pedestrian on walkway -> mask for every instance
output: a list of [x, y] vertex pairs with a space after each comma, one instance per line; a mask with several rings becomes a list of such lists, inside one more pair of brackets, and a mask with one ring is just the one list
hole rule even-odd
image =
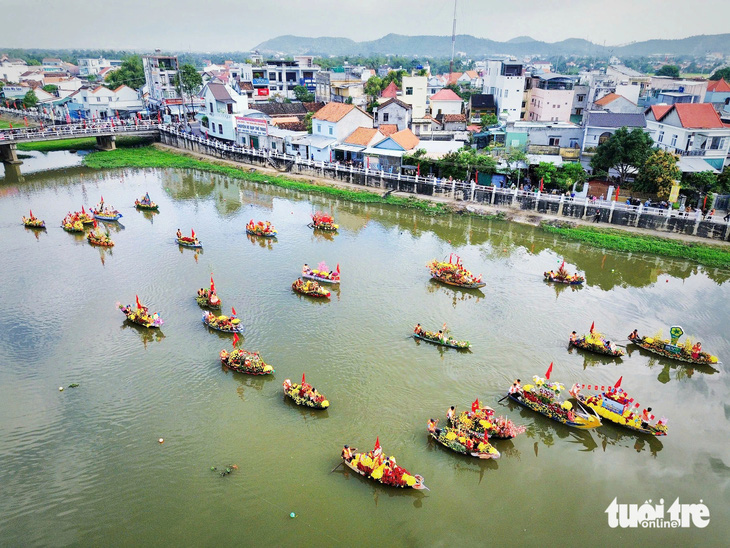
[[601, 213], [600, 208], [597, 208], [594, 217], [594, 222], [598, 223], [599, 221], [600, 223]]

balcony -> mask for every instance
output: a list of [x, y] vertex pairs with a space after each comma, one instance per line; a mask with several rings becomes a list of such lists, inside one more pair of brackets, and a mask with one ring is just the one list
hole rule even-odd
[[529, 145], [527, 151], [529, 154], [548, 155], [559, 155], [561, 150], [560, 146], [538, 145]]

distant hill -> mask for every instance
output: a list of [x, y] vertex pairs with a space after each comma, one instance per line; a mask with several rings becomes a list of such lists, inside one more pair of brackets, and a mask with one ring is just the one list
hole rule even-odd
[[[551, 56], [556, 55], [580, 55], [603, 56], [614, 55], [627, 57], [657, 54], [688, 55], [703, 55], [708, 52], [730, 54], [730, 34], [703, 35], [674, 40], [651, 40], [619, 46], [602, 46], [583, 39], [572, 38], [552, 43], [535, 40], [527, 36], [522, 36], [503, 42], [466, 35], [456, 35], [456, 50], [465, 53], [472, 58], [498, 54]], [[390, 34], [377, 40], [358, 42], [345, 38], [329, 37], [299, 37], [290, 35], [277, 37], [263, 42], [254, 48], [264, 54], [280, 54], [287, 55], [306, 54], [324, 56], [385, 55], [447, 57], [451, 55], [451, 37], [422, 35], [410, 36]]]

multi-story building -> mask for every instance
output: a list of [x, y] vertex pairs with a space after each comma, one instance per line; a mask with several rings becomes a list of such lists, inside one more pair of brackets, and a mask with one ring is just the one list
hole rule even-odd
[[709, 82], [705, 99], [706, 103], [712, 103], [716, 110], [723, 115], [730, 115], [730, 85], [723, 79]]
[[[110, 67], [120, 67], [123, 61], [119, 60], [108, 60], [102, 57], [98, 58], [81, 58], [78, 60], [79, 76], [85, 77], [99, 74], [104, 69]], [[141, 83], [139, 83], [137, 87], [141, 87]]]
[[146, 84], [148, 92], [148, 100], [152, 109], [179, 116], [183, 114], [182, 99], [175, 85], [175, 78], [178, 73], [178, 56], [148, 55], [142, 58]]
[[201, 93], [205, 106], [202, 125], [207, 131], [209, 136], [231, 141], [236, 141], [237, 117], [243, 117], [249, 109], [248, 100], [246, 94], [239, 94], [230, 86], [218, 81], [210, 81], [203, 89]]
[[699, 80], [691, 80], [676, 78], [657, 76], [652, 76], [650, 80], [650, 87], [644, 100], [643, 106], [649, 106], [657, 104], [696, 103], [704, 103], [707, 90], [708, 81], [703, 79]]
[[412, 106], [412, 117], [417, 118], [421, 118], [426, 115], [427, 101], [427, 96], [428, 80], [426, 76], [403, 76], [402, 81], [402, 93], [399, 100]]
[[304, 86], [309, 92], [315, 92], [316, 82], [316, 74], [320, 71], [320, 67], [312, 64], [312, 58], [308, 56], [298, 56], [299, 61], [273, 60], [267, 61], [266, 67], [266, 76], [269, 81], [269, 94], [279, 94], [285, 98], [294, 100], [295, 96], [293, 90], [295, 86]]
[[44, 73], [60, 73], [64, 72], [63, 61], [57, 58], [44, 58], [42, 61], [42, 69]]
[[630, 92], [622, 93], [612, 90], [635, 102], [639, 96], [644, 95], [650, 84], [651, 77], [635, 70], [629, 68], [623, 65], [612, 65], [606, 68], [606, 76], [618, 86], [627, 86], [638, 87], [636, 94]]
[[486, 67], [483, 77], [484, 84], [482, 93], [494, 96], [499, 116], [506, 116], [507, 121], [515, 121], [521, 118], [523, 98], [525, 87], [525, 78], [523, 64], [515, 61], [492, 60], [486, 60]]
[[536, 121], [569, 122], [574, 95], [574, 82], [572, 78], [556, 74], [541, 74], [532, 77], [532, 88], [527, 117], [529, 121]]
[[439, 117], [440, 115], [453, 114], [462, 114], [463, 101], [452, 89], [443, 89], [430, 97], [430, 104], [431, 116], [435, 118]]

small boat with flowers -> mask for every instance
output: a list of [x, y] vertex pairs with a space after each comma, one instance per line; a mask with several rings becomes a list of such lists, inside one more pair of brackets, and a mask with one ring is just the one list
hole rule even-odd
[[95, 231], [90, 231], [87, 235], [87, 239], [90, 244], [95, 246], [108, 247], [112, 247], [116, 244], [112, 241], [108, 232], [104, 232], [97, 230], [93, 230]]
[[95, 219], [110, 222], [116, 222], [123, 216], [120, 212], [113, 208], [105, 205], [104, 201], [102, 196], [99, 204], [94, 208], [90, 210], [92, 214]]
[[[202, 307], [206, 307], [215, 310], [220, 310], [222, 306], [222, 302], [217, 294], [212, 274], [211, 273], [210, 284], [210, 289], [200, 288], [197, 293], [196, 302]], [[235, 317], [235, 309], [233, 309], [233, 314]]]
[[434, 332], [422, 329], [418, 323], [414, 330], [413, 338], [423, 340], [438, 345], [461, 350], [468, 350], [471, 346], [469, 341], [465, 340], [458, 340], [448, 335], [448, 331], [445, 327], [441, 330], [437, 332]]
[[317, 212], [312, 215], [312, 222], [308, 226], [315, 229], [326, 231], [333, 231], [331, 232], [338, 231], [339, 225], [334, 223], [334, 219], [331, 215], [321, 212]]
[[[243, 349], [238, 349], [234, 348], [230, 353], [226, 350], [222, 350], [219, 355], [223, 365], [237, 372], [252, 375], [266, 375], [276, 373], [272, 366], [267, 364], [263, 361], [258, 353], [249, 352]], [[237, 338], [237, 334], [234, 337], [234, 347]]]
[[433, 260], [427, 264], [433, 279], [445, 284], [468, 289], [478, 289], [483, 287], [487, 284], [482, 281], [481, 275], [475, 276], [468, 270], [463, 265], [459, 256], [454, 256], [454, 254], [450, 254], [448, 262]]
[[79, 220], [85, 225], [89, 225], [93, 224], [94, 220], [93, 216], [89, 215], [85, 210], [83, 206], [81, 212], [75, 212], [74, 215], [76, 215], [78, 220]]
[[39, 229], [45, 229], [45, 223], [43, 220], [36, 218], [33, 214], [31, 209], [30, 211], [30, 216], [28, 217], [23, 216], [22, 219], [23, 224], [26, 228]]
[[246, 226], [246, 233], [250, 235], [271, 238], [277, 237], [277, 232], [273, 226], [269, 221], [259, 221], [255, 223], [252, 218]]
[[672, 326], [670, 329], [671, 340], [663, 339], [660, 332], [653, 337], [640, 337], [636, 329], [628, 337], [629, 341], [642, 348], [648, 351], [661, 356], [675, 360], [698, 365], [705, 365], [716, 366], [722, 363], [718, 359], [718, 357], [703, 351], [701, 342], [697, 342], [693, 345], [691, 339], [687, 338], [684, 344], [678, 345], [678, 340], [684, 333], [683, 329], [679, 326]]
[[544, 380], [536, 375], [533, 379], [535, 385], [526, 385], [522, 387], [513, 385], [507, 395], [513, 401], [525, 407], [543, 415], [557, 422], [579, 429], [591, 429], [601, 426], [601, 418], [595, 414], [591, 415], [581, 410], [574, 410], [570, 401], [559, 401], [560, 394], [564, 388], [563, 384], [548, 381], [552, 370], [552, 362]]
[[290, 379], [286, 379], [283, 384], [284, 394], [293, 400], [297, 405], [310, 407], [317, 409], [327, 409], [330, 404], [326, 397], [306, 382], [304, 373], [303, 372], [301, 384], [292, 383]]
[[316, 269], [312, 269], [305, 263], [302, 269], [302, 278], [311, 279], [321, 283], [338, 284], [340, 283], [340, 267], [338, 262], [335, 270], [333, 271], [329, 269], [325, 262], [320, 262]]
[[397, 465], [394, 457], [384, 457], [378, 440], [373, 451], [358, 453], [354, 453], [350, 458], [343, 457], [343, 461], [346, 466], [357, 473], [381, 484], [399, 488], [411, 488], [417, 490], [427, 489], [422, 476], [410, 474], [407, 470]]
[[296, 292], [308, 296], [316, 298], [330, 298], [331, 293], [314, 281], [307, 280], [306, 282], [299, 277], [295, 282], [292, 283], [292, 289]]
[[427, 430], [430, 436], [439, 443], [455, 452], [484, 460], [491, 459], [499, 459], [500, 453], [488, 441], [486, 437], [477, 438], [469, 432], [464, 432], [455, 428], [447, 427], [443, 429], [436, 428], [436, 421], [429, 421], [427, 425]]
[[[650, 414], [651, 408], [646, 408], [640, 413], [641, 405], [628, 395], [620, 386], [622, 380], [622, 376], [613, 387], [582, 385], [574, 384], [569, 393], [579, 401], [596, 412], [601, 417], [619, 426], [642, 433], [657, 436], [667, 436], [667, 418], [662, 417], [655, 424], [651, 424], [655, 417]], [[584, 388], [600, 391], [596, 394], [584, 395], [579, 392]]]
[[176, 238], [177, 243], [182, 247], [195, 248], [202, 248], [202, 244], [197, 238], [193, 229], [191, 232], [191, 237], [181, 236], [179, 229]]
[[512, 421], [504, 416], [496, 417], [493, 409], [487, 406], [483, 406], [477, 398], [472, 404], [471, 411], [464, 411], [448, 420], [448, 425], [458, 430], [468, 432], [477, 437], [483, 437], [485, 431], [490, 438], [503, 439], [511, 439], [526, 431], [526, 427], [521, 425], [517, 425]]
[[155, 202], [151, 201], [148, 193], [146, 193], [144, 197], [135, 200], [135, 207], [140, 210], [159, 211], [159, 206]]
[[117, 303], [117, 307], [125, 314], [127, 320], [133, 323], [149, 328], [159, 328], [163, 323], [157, 312], [150, 314], [150, 313], [148, 308], [140, 303], [138, 296], [136, 296], [136, 307], [132, 307], [131, 305], [123, 306], [119, 303]]
[[565, 267], [565, 261], [563, 261], [557, 272], [552, 271], [552, 270], [544, 272], [544, 277], [545, 281], [570, 285], [580, 285], [585, 282], [585, 278], [577, 274], [570, 275]]
[[589, 333], [581, 336], [577, 336], [576, 332], [573, 332], [569, 340], [569, 346], [573, 346], [579, 349], [614, 357], [620, 357], [624, 355], [624, 351], [616, 347], [616, 345], [594, 329], [594, 323], [592, 323]]
[[208, 327], [215, 330], [227, 333], [243, 333], [244, 328], [239, 319], [234, 316], [229, 317], [224, 315], [218, 316], [209, 311], [203, 311], [201, 321]]
[[72, 233], [83, 233], [85, 229], [83, 221], [79, 217], [79, 213], [70, 213], [62, 220], [61, 227], [66, 231]]

